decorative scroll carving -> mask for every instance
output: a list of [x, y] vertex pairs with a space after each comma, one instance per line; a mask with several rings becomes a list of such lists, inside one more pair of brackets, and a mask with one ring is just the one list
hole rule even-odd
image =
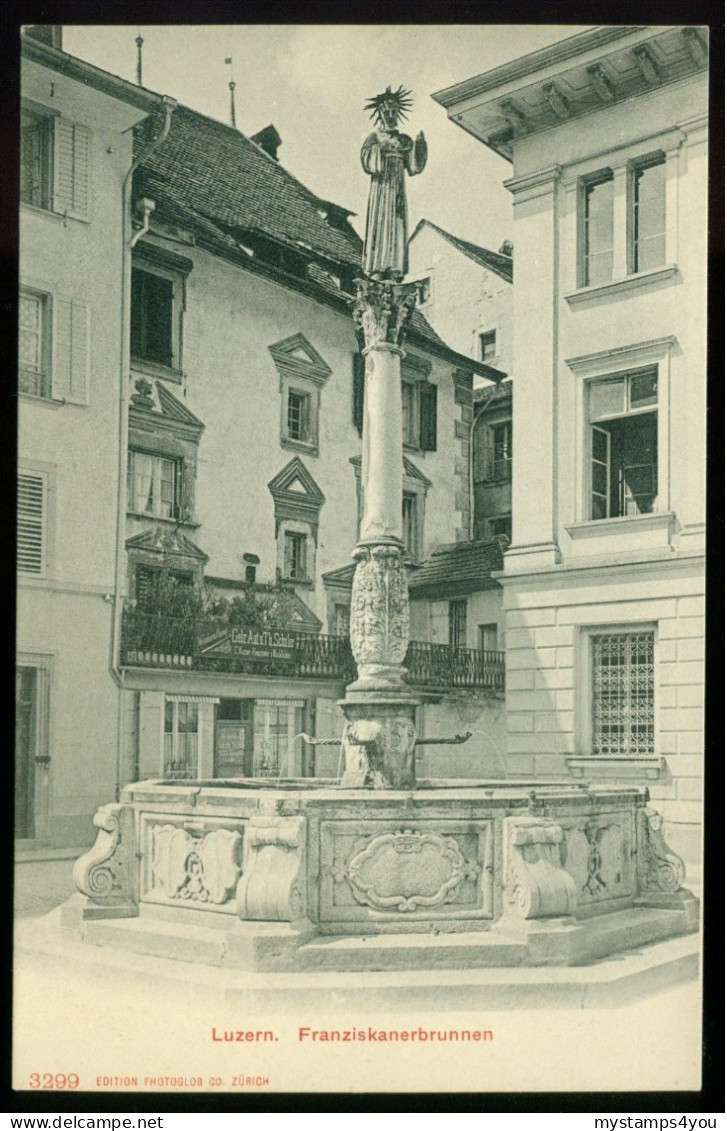
[[242, 837], [239, 832], [225, 829], [217, 829], [202, 837], [194, 837], [184, 828], [171, 825], [153, 827], [153, 859], [152, 866], [154, 879], [168, 898], [197, 903], [223, 904], [230, 898], [239, 878], [241, 870], [239, 860]]
[[681, 889], [685, 878], [685, 867], [681, 858], [669, 848], [662, 833], [663, 817], [659, 812], [649, 807], [644, 807], [638, 811], [638, 854], [637, 859], [639, 886], [641, 893], [652, 893], [657, 892], [676, 893]]
[[72, 874], [76, 888], [95, 903], [106, 905], [118, 905], [133, 902], [134, 830], [133, 809], [120, 804], [112, 803], [101, 807], [94, 816], [94, 825], [100, 830], [94, 846], [74, 863]]
[[294, 921], [305, 916], [304, 839], [305, 817], [287, 817], [269, 814], [256, 814], [250, 818], [246, 829], [243, 874], [237, 888], [237, 908], [239, 917], [248, 920]]
[[359, 669], [366, 665], [403, 665], [408, 646], [409, 618], [408, 586], [400, 549], [394, 546], [383, 545], [371, 548], [363, 547], [356, 551], [357, 563], [352, 586], [351, 621], [351, 647]]
[[416, 285], [366, 279], [356, 279], [356, 296], [352, 310], [354, 324], [363, 334], [366, 349], [373, 349], [385, 344], [401, 347], [404, 339], [406, 327], [416, 303]]
[[345, 768], [341, 783], [344, 788], [411, 788], [414, 784], [414, 750], [416, 742], [416, 730], [411, 715], [405, 711], [398, 714], [382, 713], [383, 707], [378, 705], [379, 715], [374, 719], [366, 718], [352, 719], [346, 726], [343, 739], [345, 758]]
[[561, 864], [560, 847], [564, 837], [563, 830], [558, 824], [544, 817], [527, 816], [506, 818], [504, 822], [504, 880], [506, 907], [510, 914], [526, 919], [537, 919], [573, 915], [577, 898], [575, 881]]
[[434, 908], [453, 901], [465, 879], [476, 879], [482, 868], [475, 860], [465, 860], [455, 840], [435, 833], [405, 829], [376, 836], [345, 865], [336, 865], [331, 869], [334, 880], [348, 883], [356, 900], [376, 910], [385, 911], [413, 912], [423, 908]]

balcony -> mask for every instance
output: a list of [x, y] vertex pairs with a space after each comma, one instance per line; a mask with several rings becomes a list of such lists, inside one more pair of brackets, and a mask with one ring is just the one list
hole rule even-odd
[[[348, 638], [307, 633], [250, 631], [204, 620], [181, 619], [127, 610], [122, 619], [121, 665], [131, 667], [250, 674], [296, 678], [337, 680], [347, 683], [356, 677], [356, 669]], [[444, 691], [456, 688], [478, 688], [497, 694], [504, 691], [504, 653], [496, 651], [483, 652], [412, 640], [407, 654], [408, 682], [418, 688]]]

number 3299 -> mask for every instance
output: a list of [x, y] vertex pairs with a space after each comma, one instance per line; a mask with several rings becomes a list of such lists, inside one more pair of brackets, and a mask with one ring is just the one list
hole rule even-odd
[[32, 1089], [40, 1089], [55, 1090], [74, 1089], [79, 1086], [79, 1076], [74, 1073], [31, 1073], [29, 1077], [29, 1087]]

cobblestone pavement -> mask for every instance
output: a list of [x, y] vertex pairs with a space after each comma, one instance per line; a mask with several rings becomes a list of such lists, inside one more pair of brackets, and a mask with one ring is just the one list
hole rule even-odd
[[[46, 860], [29, 860], [17, 861], [15, 865], [14, 908], [16, 917], [36, 917], [45, 915], [67, 899], [75, 891], [71, 873], [76, 854], [72, 857]], [[84, 850], [79, 849], [78, 856]]]

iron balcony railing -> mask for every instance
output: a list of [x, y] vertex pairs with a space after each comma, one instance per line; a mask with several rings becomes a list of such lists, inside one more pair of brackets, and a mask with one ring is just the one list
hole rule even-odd
[[[244, 655], [221, 651], [225, 645], [209, 648], [215, 626], [222, 642], [230, 632], [230, 626], [169, 617], [126, 609], [122, 618], [121, 663], [125, 666], [252, 674], [350, 681], [356, 677], [356, 667], [347, 637], [285, 632], [269, 647], [262, 641], [243, 649]], [[412, 640], [405, 660], [410, 684], [427, 689], [480, 688], [496, 693], [504, 691], [505, 673], [504, 652], [482, 651]]]

